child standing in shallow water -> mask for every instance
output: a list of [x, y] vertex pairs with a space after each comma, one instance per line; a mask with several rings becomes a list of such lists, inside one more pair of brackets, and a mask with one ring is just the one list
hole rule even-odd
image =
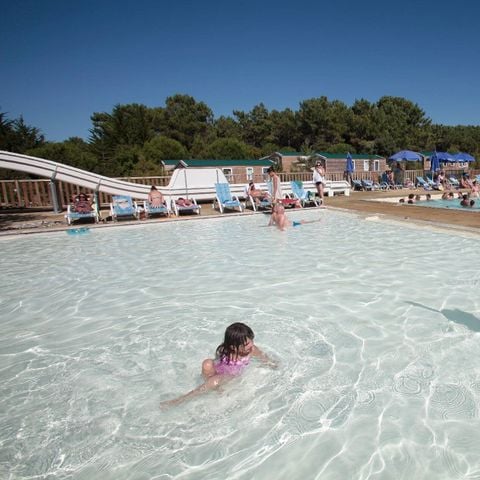
[[186, 394], [176, 399], [164, 402], [162, 402], [162, 406], [176, 405], [200, 393], [217, 388], [222, 384], [236, 376], [240, 375], [248, 365], [251, 357], [255, 357], [265, 364], [275, 368], [276, 364], [254, 344], [254, 334], [250, 327], [242, 323], [238, 322], [231, 325], [226, 329], [223, 343], [218, 346], [216, 350], [216, 355], [214, 359], [207, 359], [202, 362], [202, 375], [206, 381], [203, 384]]

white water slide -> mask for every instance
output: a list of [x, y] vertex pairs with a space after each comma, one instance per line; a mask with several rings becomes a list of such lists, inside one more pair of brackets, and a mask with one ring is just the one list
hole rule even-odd
[[[0, 150], [0, 168], [21, 171], [50, 179], [54, 208], [58, 210], [58, 206], [54, 184], [55, 180], [66, 182], [99, 192], [115, 195], [127, 195], [140, 200], [146, 200], [150, 189], [150, 185], [137, 184], [103, 176], [60, 163], [40, 158]], [[199, 200], [211, 200], [215, 198], [215, 183], [224, 183], [228, 182], [222, 170], [217, 168], [177, 168], [173, 173], [168, 186], [159, 188], [163, 194], [175, 198], [182, 196], [192, 196]], [[328, 181], [325, 189], [326, 195], [332, 195], [336, 192], [350, 195], [350, 185], [344, 181]], [[232, 194], [243, 197], [245, 193], [245, 184], [230, 184]], [[286, 193], [291, 193], [290, 182], [282, 182], [282, 190]], [[315, 190], [313, 182], [304, 182], [304, 188]], [[266, 184], [260, 184], [260, 188], [266, 188]]]
[[[60, 163], [40, 158], [0, 150], [0, 168], [15, 170], [48, 178], [52, 181], [56, 180], [66, 182], [99, 192], [115, 195], [128, 195], [136, 199], [146, 200], [150, 189], [150, 185], [137, 184], [103, 176]], [[225, 175], [219, 168], [190, 168], [186, 169], [176, 169], [173, 173], [168, 186], [160, 188], [165, 195], [177, 197], [182, 196], [194, 196], [198, 199], [209, 200], [215, 197], [215, 183], [227, 182]]]

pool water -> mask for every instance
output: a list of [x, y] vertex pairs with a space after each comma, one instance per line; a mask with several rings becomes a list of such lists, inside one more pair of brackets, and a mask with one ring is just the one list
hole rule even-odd
[[480, 212], [480, 199], [476, 198], [471, 198], [476, 202], [472, 207], [464, 207], [460, 205], [460, 199], [456, 198], [452, 200], [438, 199], [428, 201], [424, 200], [415, 202], [415, 205], [433, 208], [458, 209], [456, 210]]
[[[49, 234], [0, 240], [2, 259], [0, 280], [2, 331], [0, 342], [0, 478], [16, 479], [318, 479], [479, 478], [480, 407], [480, 239], [367, 220], [326, 210], [288, 213], [290, 219], [322, 220], [283, 232], [265, 227], [268, 217], [261, 215], [91, 230], [85, 235]], [[221, 388], [167, 410], [159, 408], [160, 402], [177, 397], [199, 385], [201, 360], [212, 356], [228, 325], [241, 320], [253, 328], [257, 345], [280, 364], [275, 370], [254, 362], [244, 375]]]

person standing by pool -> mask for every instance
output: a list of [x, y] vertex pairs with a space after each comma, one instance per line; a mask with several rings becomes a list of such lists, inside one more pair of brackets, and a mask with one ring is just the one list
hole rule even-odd
[[283, 198], [283, 193], [282, 191], [280, 179], [273, 169], [273, 167], [269, 167], [267, 171], [268, 175], [269, 175], [272, 186], [272, 196], [273, 202], [282, 200]]
[[325, 171], [322, 164], [319, 162], [317, 162], [314, 169], [313, 174], [313, 183], [315, 184], [319, 198], [320, 198], [320, 202], [323, 206], [324, 200], [324, 186], [326, 182], [325, 179]]
[[400, 163], [401, 162], [397, 162], [393, 172], [394, 180], [394, 184], [397, 185], [403, 185], [404, 181], [404, 172]]
[[225, 332], [223, 343], [218, 346], [216, 350], [216, 355], [214, 359], [207, 359], [202, 362], [202, 375], [205, 380], [203, 384], [179, 398], [161, 403], [163, 407], [179, 404], [188, 399], [201, 393], [217, 388], [229, 380], [242, 374], [250, 362], [251, 357], [256, 357], [263, 363], [273, 368], [277, 366], [273, 361], [254, 344], [254, 333], [250, 327], [243, 323], [237, 322], [228, 326]]

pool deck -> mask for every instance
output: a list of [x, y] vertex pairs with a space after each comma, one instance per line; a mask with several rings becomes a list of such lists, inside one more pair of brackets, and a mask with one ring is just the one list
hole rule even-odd
[[[480, 213], [476, 211], [450, 210], [444, 209], [423, 207], [395, 202], [390, 203], [371, 200], [379, 200], [383, 198], [407, 197], [409, 193], [425, 195], [425, 190], [404, 190], [365, 192], [351, 192], [350, 196], [341, 195], [327, 198], [325, 202], [327, 207], [353, 212], [359, 215], [367, 217], [375, 216], [381, 219], [400, 221], [427, 227], [435, 226], [447, 229], [461, 230], [480, 235]], [[178, 221], [193, 219], [229, 216], [233, 214], [220, 214], [212, 208], [211, 203], [202, 204], [202, 216], [193, 215], [169, 218], [160, 217], [155, 219], [100, 223], [96, 225], [92, 224], [80, 224], [70, 227], [66, 224], [65, 213], [57, 214], [47, 211], [19, 210], [0, 210], [0, 236], [58, 231], [85, 226], [92, 228], [102, 228], [125, 225]], [[107, 210], [102, 210], [102, 215], [104, 219], [108, 214]], [[236, 215], [255, 214], [250, 209], [245, 213]]]

